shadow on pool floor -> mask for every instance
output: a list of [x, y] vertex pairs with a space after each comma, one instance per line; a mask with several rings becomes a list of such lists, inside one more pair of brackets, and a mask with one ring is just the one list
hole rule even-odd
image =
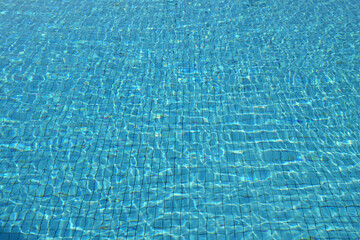
[[18, 233], [0, 233], [0, 240], [23, 240], [25, 239], [22, 234]]

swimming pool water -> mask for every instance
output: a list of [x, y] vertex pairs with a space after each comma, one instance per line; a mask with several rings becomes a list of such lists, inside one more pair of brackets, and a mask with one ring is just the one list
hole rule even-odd
[[360, 3], [355, 0], [282, 0], [177, 0], [71, 0], [3, 0], [0, 6], [0, 239], [297, 239], [355, 239], [360, 237], [360, 57]]

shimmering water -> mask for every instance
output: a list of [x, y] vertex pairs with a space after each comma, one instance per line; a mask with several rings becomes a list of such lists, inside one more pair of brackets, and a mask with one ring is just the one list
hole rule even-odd
[[180, 1], [166, 0], [80, 0], [4, 0], [0, 5], [0, 239], [273, 239], [357, 239], [360, 235], [360, 90], [360, 32], [360, 2], [337, 0], [246, 0], [242, 1], [212, 0]]

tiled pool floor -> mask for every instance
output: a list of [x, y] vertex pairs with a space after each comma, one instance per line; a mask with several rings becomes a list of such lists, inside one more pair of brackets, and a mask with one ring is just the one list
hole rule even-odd
[[328, 0], [246, 0], [242, 1], [212, 0], [180, 1], [166, 0], [119, 1], [111, 0], [4, 0], [0, 5], [0, 239], [194, 239], [355, 239], [360, 237], [360, 71], [360, 22], [358, 1]]

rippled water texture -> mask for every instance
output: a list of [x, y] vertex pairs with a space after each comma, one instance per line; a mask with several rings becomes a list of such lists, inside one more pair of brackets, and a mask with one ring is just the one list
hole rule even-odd
[[360, 135], [360, 81], [359, 68], [360, 4], [355, 0], [297, 0], [198, 0], [194, 1], [150, 0], [71, 0], [4, 0], [0, 5], [0, 238], [9, 239], [314, 239], [354, 239], [360, 237]]

